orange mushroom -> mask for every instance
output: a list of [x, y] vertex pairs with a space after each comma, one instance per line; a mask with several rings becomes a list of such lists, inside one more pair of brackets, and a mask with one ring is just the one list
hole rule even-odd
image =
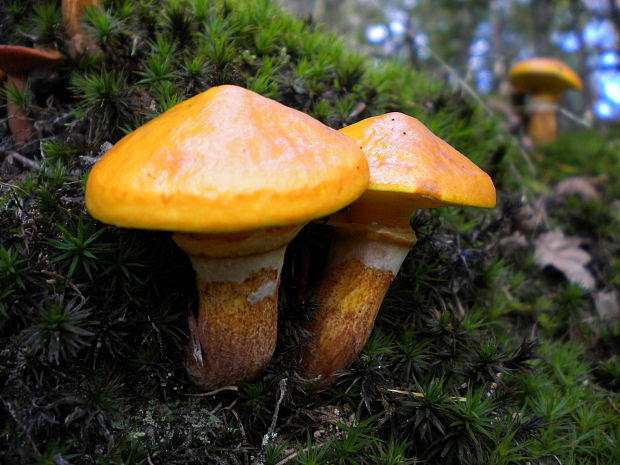
[[529, 100], [526, 106], [525, 110], [529, 117], [528, 132], [536, 144], [540, 145], [554, 141], [557, 133], [556, 113], [562, 94], [569, 89], [582, 89], [582, 83], [579, 77], [565, 64], [555, 59], [547, 58], [533, 58], [516, 63], [509, 71], [508, 78], [516, 93], [520, 95], [529, 95]]
[[339, 130], [362, 148], [367, 158], [370, 171], [370, 182], [364, 194], [347, 209], [332, 216], [329, 221], [336, 231], [324, 274], [315, 293], [316, 309], [308, 329], [311, 334], [303, 344], [301, 362], [305, 375], [310, 378], [320, 377], [319, 383], [326, 384], [333, 380], [334, 373], [347, 368], [365, 345], [384, 297], [407, 254], [417, 239], [408, 222], [413, 210], [453, 205], [463, 205], [489, 208], [495, 206], [495, 190], [490, 177], [459, 152], [435, 135], [416, 119], [399, 113], [390, 113], [385, 115], [367, 119]]
[[84, 31], [81, 23], [85, 8], [98, 6], [102, 3], [101, 0], [62, 0], [62, 14], [66, 29], [66, 34], [70, 37], [67, 45], [70, 56], [75, 57], [87, 50], [96, 51], [97, 47], [90, 38], [84, 37]]
[[[6, 73], [7, 85], [21, 94], [25, 94], [29, 72], [39, 69], [44, 69], [56, 66], [64, 62], [66, 57], [55, 49], [43, 48], [36, 49], [20, 46], [0, 45], [0, 68]], [[9, 95], [7, 99], [7, 112], [9, 128], [17, 144], [21, 144], [28, 140], [33, 132], [33, 125], [32, 120], [28, 115], [28, 109], [20, 105]]]
[[174, 107], [119, 141], [92, 169], [86, 187], [86, 205], [91, 214], [103, 222], [125, 227], [174, 231], [173, 239], [189, 256], [195, 270], [200, 299], [196, 317], [189, 315], [190, 338], [185, 352], [185, 367], [194, 382], [201, 387], [216, 387], [254, 378], [271, 358], [276, 343], [277, 295], [285, 247], [306, 222], [341, 209], [361, 195], [368, 183], [368, 167], [363, 153], [353, 141], [307, 115], [242, 88], [226, 85], [213, 88]]

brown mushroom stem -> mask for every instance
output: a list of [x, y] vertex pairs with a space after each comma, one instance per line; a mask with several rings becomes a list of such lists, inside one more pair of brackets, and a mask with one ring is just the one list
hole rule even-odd
[[257, 376], [270, 360], [275, 348], [277, 332], [277, 303], [280, 275], [286, 247], [302, 226], [262, 229], [248, 232], [216, 235], [208, 234], [174, 233], [173, 239], [188, 255], [195, 271], [199, 295], [199, 303], [196, 317], [189, 315], [190, 338], [185, 351], [185, 368], [195, 384], [207, 388], [214, 388], [251, 379]]
[[410, 249], [415, 243], [415, 234], [409, 230], [384, 228], [380, 233], [371, 228], [359, 227], [353, 229], [346, 227], [338, 227], [326, 266], [325, 272], [315, 294], [317, 308], [308, 329], [311, 334], [304, 344], [301, 361], [305, 376], [319, 379], [319, 384], [329, 384], [333, 379], [335, 372], [348, 368], [367, 342], [383, 299]]
[[558, 108], [557, 97], [546, 95], [532, 95], [525, 109], [529, 119], [528, 126], [528, 132], [537, 145], [546, 144], [552, 142], [556, 139], [557, 132], [556, 113]]
[[[29, 110], [17, 104], [10, 94], [7, 97], [7, 114], [9, 129], [14, 138], [16, 144], [21, 145], [31, 137], [34, 132], [32, 118], [28, 117]], [[23, 95], [25, 93], [27, 85], [27, 75], [17, 74], [7, 74], [7, 85]]]
[[[25, 90], [29, 73], [38, 69], [45, 69], [57, 66], [65, 61], [65, 56], [55, 49], [41, 48], [34, 49], [26, 47], [0, 44], [0, 68], [6, 73], [8, 86], [23, 94]], [[9, 127], [17, 144], [22, 144], [33, 134], [33, 127], [32, 120], [27, 117], [29, 109], [20, 107], [9, 95], [7, 105], [7, 112], [9, 123]]]
[[62, 0], [62, 13], [66, 28], [66, 33], [69, 37], [67, 44], [69, 55], [74, 58], [88, 50], [95, 55], [100, 53], [93, 39], [84, 35], [83, 27], [81, 23], [85, 8], [88, 7], [95, 7], [101, 4], [101, 0]]

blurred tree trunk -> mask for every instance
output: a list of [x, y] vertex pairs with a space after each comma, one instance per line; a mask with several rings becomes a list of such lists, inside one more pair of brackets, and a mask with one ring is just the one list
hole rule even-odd
[[[584, 83], [584, 86], [582, 92], [582, 103], [579, 108], [586, 110], [592, 107], [592, 93], [588, 84], [589, 78], [589, 72], [586, 63], [586, 55], [585, 44], [583, 38], [583, 23], [584, 13], [583, 2], [580, 0], [570, 0], [571, 14], [572, 19], [571, 24], [572, 28], [576, 35], [578, 43], [578, 49], [577, 53], [578, 61], [578, 67], [577, 72]], [[614, 0], [610, 1], [614, 4]]]
[[617, 4], [616, 0], [608, 0], [609, 7], [610, 11], [610, 15], [613, 22], [615, 26], [617, 32], [620, 32], [620, 9]]
[[312, 8], [312, 17], [316, 23], [324, 22], [325, 20], [326, 0], [314, 0], [314, 4]]
[[493, 77], [493, 91], [497, 91], [502, 81], [506, 79], [506, 57], [504, 51], [503, 43], [501, 35], [502, 27], [502, 18], [500, 12], [499, 0], [491, 0], [489, 7], [489, 19], [492, 29], [492, 34], [491, 38], [492, 42], [492, 49], [493, 65], [492, 69]]
[[554, 13], [554, 9], [553, 0], [532, 0], [531, 5], [531, 12], [533, 29], [532, 36], [534, 44], [534, 48], [536, 56], [549, 56], [551, 50], [549, 36], [551, 19]]
[[[443, 18], [450, 18], [450, 22], [455, 26], [439, 33], [433, 42], [434, 50], [441, 58], [452, 66], [464, 80], [468, 80], [468, 63], [470, 56], [470, 50], [474, 37], [476, 28], [481, 21], [484, 21], [484, 14], [480, 14], [480, 9], [474, 9], [471, 5], [466, 2], [459, 2], [454, 6], [456, 7], [451, 16], [444, 11]], [[437, 7], [435, 2], [431, 1], [429, 4], [429, 17], [433, 17], [432, 9]]]

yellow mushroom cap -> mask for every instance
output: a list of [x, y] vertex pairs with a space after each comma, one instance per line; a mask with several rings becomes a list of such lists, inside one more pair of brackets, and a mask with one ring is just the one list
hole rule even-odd
[[571, 89], [581, 90], [582, 84], [580, 79], [567, 65], [556, 59], [539, 57], [518, 62], [509, 71], [508, 77], [516, 92], [522, 94], [550, 94], [558, 97], [565, 91]]
[[421, 203], [429, 201], [435, 206], [442, 204], [453, 205], [462, 205], [492, 208], [495, 204], [495, 189], [489, 176], [466, 157], [434, 134], [417, 119], [400, 113], [390, 113], [380, 116], [369, 118], [341, 129], [340, 132], [354, 140], [365, 153], [370, 171], [368, 190], [400, 193], [419, 198]]
[[326, 215], [349, 204], [362, 194], [368, 183], [368, 167], [363, 153], [356, 144], [346, 137], [305, 114], [240, 87], [226, 85], [212, 88], [177, 105], [123, 138], [93, 168], [86, 184], [86, 206], [94, 217], [104, 222], [125, 227], [204, 233], [232, 232], [265, 227], [297, 224]]

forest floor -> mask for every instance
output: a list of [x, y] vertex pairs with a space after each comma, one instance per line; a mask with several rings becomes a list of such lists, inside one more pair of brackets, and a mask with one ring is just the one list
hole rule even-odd
[[[31, 76], [27, 105], [36, 131], [25, 144], [16, 144], [3, 117], [0, 128], [0, 462], [8, 464], [352, 464], [620, 464], [620, 176], [620, 132], [610, 128], [579, 129], [562, 120], [558, 141], [535, 149], [519, 128], [499, 114], [488, 116], [461, 90], [448, 89], [402, 64], [375, 65], [343, 49], [333, 37], [283, 13], [271, 2], [239, 2], [234, 8], [226, 2], [164, 2], [163, 16], [146, 0], [110, 3], [110, 10], [91, 13], [87, 23], [103, 54], [96, 58], [85, 56]], [[312, 293], [330, 244], [331, 230], [323, 224], [309, 224], [289, 246], [282, 275], [277, 353], [263, 374], [252, 382], [204, 393], [188, 382], [180, 358], [188, 335], [187, 316], [198, 302], [191, 265], [166, 233], [118, 229], [95, 221], [84, 208], [84, 182], [93, 163], [125, 133], [190, 96], [224, 82], [241, 85], [306, 112], [335, 128], [389, 111], [411, 113], [483, 167], [493, 178], [498, 192], [498, 207], [484, 211], [454, 207], [416, 212], [411, 221], [418, 238], [384, 302], [371, 337], [358, 360], [329, 387], [319, 388], [298, 373], [298, 346], [313, 308]], [[57, 37], [59, 8], [39, 6], [31, 12], [14, 5], [0, 28], [6, 40], [32, 45], [32, 35]]]

